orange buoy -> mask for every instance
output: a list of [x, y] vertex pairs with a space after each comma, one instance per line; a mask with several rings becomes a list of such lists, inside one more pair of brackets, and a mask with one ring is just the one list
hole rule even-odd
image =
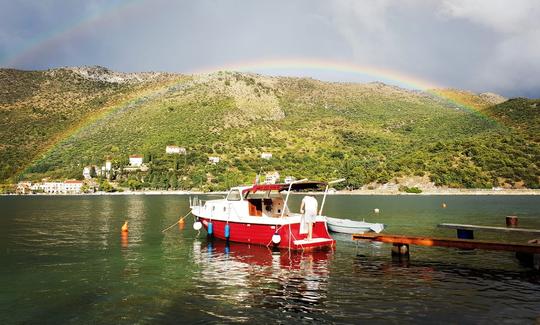
[[184, 224], [185, 223], [184, 218], [180, 218], [178, 223], [180, 224]]
[[122, 229], [121, 227], [122, 232], [128, 232], [128, 221], [125, 221], [125, 222], [122, 227]]
[[447, 204], [443, 202], [442, 204], [442, 208], [446, 208], [447, 206]]

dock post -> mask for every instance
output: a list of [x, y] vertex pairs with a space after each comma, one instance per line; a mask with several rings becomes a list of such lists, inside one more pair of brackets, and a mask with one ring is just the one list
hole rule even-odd
[[392, 252], [392, 256], [409, 256], [409, 245], [407, 244], [397, 243], [393, 243]]
[[461, 229], [457, 229], [457, 238], [462, 239], [474, 239], [474, 234], [473, 230]]
[[506, 226], [514, 228], [518, 226], [518, 217], [516, 216], [506, 216]]

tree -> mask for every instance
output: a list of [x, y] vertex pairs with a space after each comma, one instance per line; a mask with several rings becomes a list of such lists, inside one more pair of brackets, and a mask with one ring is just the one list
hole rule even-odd
[[106, 180], [104, 180], [100, 183], [99, 187], [99, 191], [110, 192], [114, 192], [115, 190], [113, 186]]
[[169, 182], [170, 188], [174, 190], [177, 189], [178, 185], [177, 175], [173, 174], [169, 177]]
[[128, 180], [127, 184], [130, 189], [130, 190], [135, 191], [133, 190], [138, 190], [142, 187], [142, 183], [138, 180], [134, 178]]

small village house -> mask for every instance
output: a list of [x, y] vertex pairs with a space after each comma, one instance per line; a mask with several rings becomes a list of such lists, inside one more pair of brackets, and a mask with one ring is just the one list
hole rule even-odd
[[295, 181], [296, 179], [295, 177], [291, 176], [286, 176], [284, 180], [285, 185], [286, 184], [289, 184]]
[[167, 146], [166, 145], [166, 150], [165, 150], [167, 154], [186, 154], [186, 149], [182, 147], [171, 145]]
[[129, 156], [129, 162], [131, 167], [141, 167], [143, 163], [143, 159], [144, 157], [143, 155], [135, 154]]
[[264, 182], [264, 184], [275, 184], [279, 182], [280, 178], [280, 174], [276, 171], [275, 172], [269, 173], [267, 173]]
[[219, 163], [220, 162], [220, 158], [218, 157], [212, 156], [211, 155], [208, 159], [210, 163], [215, 164]]
[[110, 171], [112, 170], [112, 163], [111, 161], [107, 159], [105, 163], [105, 171], [109, 172]]
[[272, 153], [264, 152], [262, 152], [260, 157], [262, 158], [260, 159], [270, 160], [272, 157]]
[[31, 193], [32, 183], [28, 181], [22, 181], [17, 184], [16, 191], [17, 194], [29, 194]]
[[90, 166], [86, 166], [83, 168], [83, 172], [82, 174], [85, 179], [89, 179], [93, 178], [91, 176], [91, 168]]

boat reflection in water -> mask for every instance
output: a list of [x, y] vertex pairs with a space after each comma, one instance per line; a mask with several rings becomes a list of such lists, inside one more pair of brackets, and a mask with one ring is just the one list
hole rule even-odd
[[258, 306], [272, 310], [279, 309], [304, 313], [315, 311], [324, 313], [323, 304], [327, 300], [329, 269], [329, 264], [333, 254], [333, 249], [318, 251], [303, 252], [284, 250], [273, 251], [263, 246], [231, 242], [215, 239], [204, 242], [195, 240], [193, 246], [193, 259], [200, 267], [200, 273], [198, 277], [201, 289], [207, 299], [226, 301], [231, 304]]

